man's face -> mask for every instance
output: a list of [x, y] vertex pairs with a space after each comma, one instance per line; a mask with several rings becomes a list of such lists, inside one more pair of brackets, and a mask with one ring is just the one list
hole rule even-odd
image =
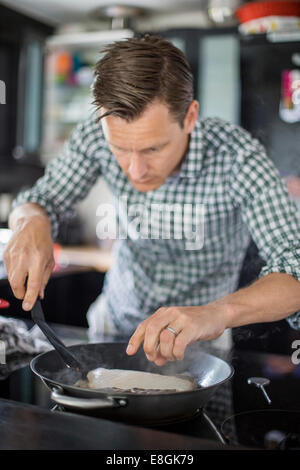
[[162, 185], [167, 177], [179, 168], [187, 149], [189, 136], [194, 126], [198, 112], [198, 104], [195, 100], [191, 104], [186, 116], [183, 127], [173, 118], [165, 104], [155, 101], [149, 105], [140, 117], [129, 123], [120, 117], [108, 116], [101, 120], [104, 134], [110, 149], [115, 156], [121, 168], [133, 186], [139, 191], [144, 192], [156, 189]]

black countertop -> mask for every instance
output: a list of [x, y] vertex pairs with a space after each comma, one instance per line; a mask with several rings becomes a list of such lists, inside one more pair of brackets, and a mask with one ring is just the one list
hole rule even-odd
[[17, 450], [129, 450], [203, 450], [224, 449], [224, 446], [212, 441], [139, 427], [114, 422], [102, 419], [83, 416], [71, 413], [54, 413], [39, 407], [1, 399], [0, 404], [0, 449]]

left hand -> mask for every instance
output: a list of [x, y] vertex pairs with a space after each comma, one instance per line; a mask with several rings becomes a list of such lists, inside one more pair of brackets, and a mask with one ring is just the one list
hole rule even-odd
[[[218, 338], [226, 328], [226, 305], [215, 302], [204, 306], [175, 306], [159, 308], [155, 313], [138, 325], [137, 329], [130, 339], [126, 352], [129, 356], [136, 353], [143, 341], [144, 343], [143, 349], [149, 361], [153, 361], [156, 365], [160, 366], [164, 365], [167, 361], [180, 360], [184, 359], [184, 353], [187, 346], [199, 340], [210, 340]], [[169, 326], [176, 331], [177, 335], [165, 328]]]

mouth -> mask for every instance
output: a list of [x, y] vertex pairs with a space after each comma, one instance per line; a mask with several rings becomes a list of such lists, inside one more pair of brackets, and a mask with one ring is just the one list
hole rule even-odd
[[148, 179], [146, 180], [132, 180], [131, 179], [132, 183], [137, 184], [148, 184], [154, 181], [152, 180], [154, 179]]

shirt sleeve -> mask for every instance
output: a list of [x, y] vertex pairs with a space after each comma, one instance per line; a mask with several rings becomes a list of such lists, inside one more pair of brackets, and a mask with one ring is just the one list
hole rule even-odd
[[[234, 201], [241, 209], [243, 220], [247, 225], [251, 235], [259, 250], [260, 255], [266, 262], [260, 273], [259, 277], [275, 272], [280, 272], [290, 274], [300, 281], [300, 214], [295, 204], [290, 198], [286, 187], [272, 161], [267, 157], [264, 147], [255, 141], [239, 153], [234, 163], [229, 180], [229, 190]], [[286, 319], [293, 328], [300, 329], [300, 311]]]
[[76, 204], [80, 201], [85, 198], [101, 173], [101, 143], [103, 139], [100, 131], [101, 125], [90, 118], [89, 120], [79, 124], [73, 131], [70, 138], [66, 143], [62, 152], [58, 157], [50, 162], [46, 167], [44, 176], [39, 179], [32, 188], [19, 193], [13, 203], [12, 208], [25, 203], [30, 202], [37, 203], [45, 209], [51, 221], [52, 232], [52, 236], [55, 240], [61, 222], [73, 215]]

